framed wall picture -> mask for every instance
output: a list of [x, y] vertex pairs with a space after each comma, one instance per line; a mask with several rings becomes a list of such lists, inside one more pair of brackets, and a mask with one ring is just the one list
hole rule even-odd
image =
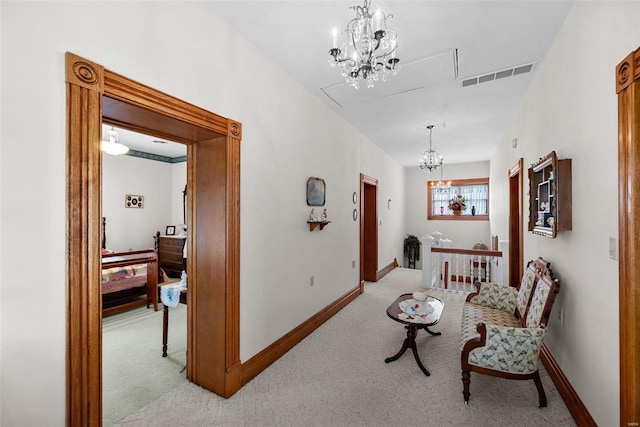
[[307, 202], [308, 206], [324, 206], [326, 197], [326, 185], [324, 179], [314, 177], [310, 177], [307, 182]]
[[128, 194], [126, 195], [125, 196], [125, 207], [128, 208], [143, 208], [144, 202], [144, 196], [140, 195], [134, 195]]
[[175, 226], [167, 226], [166, 229], [166, 235], [169, 236], [175, 235]]

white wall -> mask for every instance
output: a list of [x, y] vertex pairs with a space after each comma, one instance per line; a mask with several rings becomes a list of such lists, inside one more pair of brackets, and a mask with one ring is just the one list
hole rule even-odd
[[[429, 174], [417, 167], [405, 169], [406, 182], [405, 191], [407, 204], [406, 213], [406, 233], [420, 237], [435, 231], [441, 232], [443, 236], [452, 240], [455, 248], [471, 249], [474, 244], [481, 242], [490, 247], [490, 231], [489, 221], [441, 220], [427, 220], [427, 185], [428, 181], [440, 180], [440, 170]], [[444, 180], [475, 178], [485, 178], [489, 176], [489, 161], [454, 164], [445, 164], [442, 174]], [[416, 268], [420, 269], [422, 265], [422, 258], [416, 262]], [[405, 265], [407, 261], [398, 259], [401, 265]], [[493, 210], [492, 204], [489, 210]]]
[[[522, 156], [526, 167], [554, 149], [561, 158], [572, 158], [573, 230], [560, 233], [555, 240], [529, 234], [524, 227], [524, 255], [526, 260], [541, 256], [547, 259], [561, 283], [560, 293], [553, 310], [545, 342], [598, 425], [619, 425], [619, 407], [618, 262], [608, 258], [608, 238], [618, 236], [617, 207], [617, 99], [615, 91], [615, 67], [623, 58], [640, 45], [640, 2], [575, 2], [548, 54], [540, 66], [528, 94], [491, 162], [491, 216], [492, 232], [502, 235], [508, 234], [507, 211], [508, 184], [506, 172]], [[518, 147], [513, 149], [510, 142], [514, 138], [518, 138]], [[565, 312], [563, 325], [559, 320], [559, 310]]]
[[171, 215], [172, 221], [166, 225], [184, 224], [184, 216], [183, 193], [186, 184], [187, 174], [186, 168], [187, 162], [181, 162], [179, 163], [175, 163], [171, 165], [172, 181], [171, 194], [170, 196], [172, 205], [171, 208]]
[[[163, 162], [129, 156], [114, 156], [104, 154], [103, 159], [102, 210], [107, 221], [106, 226], [107, 249], [113, 250], [117, 252], [150, 248], [154, 248], [154, 235], [158, 229], [163, 235], [167, 225], [175, 224], [172, 220], [172, 206], [175, 202], [182, 203], [182, 194], [173, 196], [172, 187], [173, 183], [172, 164]], [[144, 195], [143, 208], [125, 208], [125, 194]]]
[[[0, 176], [3, 212], [0, 225], [2, 265], [12, 267], [1, 271], [2, 377], [2, 425], [65, 425], [65, 285], [66, 246], [65, 99], [64, 51], [70, 51], [99, 63], [112, 70], [214, 112], [244, 123], [241, 151], [241, 314], [241, 361], [245, 361], [359, 283], [359, 271], [350, 262], [359, 260], [359, 225], [352, 220], [352, 193], [359, 190], [359, 173], [380, 179], [379, 196], [380, 204], [379, 267], [401, 258], [404, 232], [404, 172], [402, 168], [267, 59], [215, 15], [207, 2], [118, 2], [43, 2], [39, 3], [1, 2], [2, 76], [2, 160]], [[308, 232], [305, 184], [309, 175], [327, 180], [327, 207], [332, 223], [322, 231]], [[388, 198], [392, 199], [391, 210], [382, 212]], [[315, 286], [309, 286], [310, 276], [315, 276]]]

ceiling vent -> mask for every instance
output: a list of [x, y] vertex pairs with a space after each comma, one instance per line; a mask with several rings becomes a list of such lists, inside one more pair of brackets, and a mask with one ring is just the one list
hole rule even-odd
[[462, 80], [462, 87], [466, 87], [478, 84], [492, 81], [508, 77], [516, 76], [517, 75], [531, 72], [536, 64], [536, 62], [532, 62], [532, 63], [521, 65], [514, 67], [481, 75], [469, 78]]

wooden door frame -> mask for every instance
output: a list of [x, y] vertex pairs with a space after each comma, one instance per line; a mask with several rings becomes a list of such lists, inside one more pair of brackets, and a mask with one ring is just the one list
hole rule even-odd
[[[373, 281], [377, 281], [377, 265], [378, 261], [377, 240], [377, 209], [375, 205], [373, 210], [365, 208], [365, 191], [367, 186], [371, 186], [375, 187], [377, 197], [377, 192], [378, 180], [362, 173], [360, 175], [360, 282], [362, 283], [366, 280]], [[374, 257], [375, 267], [372, 277], [365, 274], [365, 264], [367, 247], [365, 249], [365, 221], [372, 221], [376, 224], [373, 238], [376, 246], [368, 252], [374, 252], [373, 256], [371, 253], [367, 254]]]
[[640, 47], [616, 66], [616, 92], [618, 96], [618, 202], [619, 234], [619, 318], [620, 340], [620, 425], [625, 427], [640, 424], [640, 367], [638, 363], [640, 355], [640, 279], [640, 215], [636, 214], [640, 211], [640, 161]]
[[519, 286], [524, 270], [523, 215], [523, 201], [524, 197], [523, 193], [524, 183], [524, 159], [520, 158], [516, 164], [509, 170], [509, 252], [508, 256], [509, 274], [509, 285], [515, 287]]
[[[67, 277], [66, 422], [67, 426], [102, 425], [102, 341], [100, 225], [101, 211], [101, 128], [103, 120], [108, 123], [187, 144], [187, 173], [188, 193], [187, 202], [189, 291], [188, 296], [187, 379], [227, 398], [240, 388], [239, 327], [239, 204], [241, 124], [207, 111], [110, 71], [98, 64], [66, 52], [67, 144]], [[219, 243], [215, 248], [200, 241], [208, 238]], [[209, 265], [221, 265], [220, 272], [211, 273]], [[200, 211], [210, 213], [213, 218], [198, 215]]]

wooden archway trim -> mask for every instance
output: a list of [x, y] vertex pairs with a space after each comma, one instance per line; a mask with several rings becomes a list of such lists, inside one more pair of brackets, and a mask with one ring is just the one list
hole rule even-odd
[[509, 169], [509, 250], [509, 286], [518, 287], [524, 272], [523, 213], [524, 169], [524, 159], [520, 158], [516, 164]]
[[362, 289], [364, 281], [377, 281], [377, 274], [378, 252], [377, 244], [378, 240], [377, 217], [377, 192], [378, 180], [362, 173], [360, 175], [360, 280]]
[[616, 68], [616, 88], [618, 96], [618, 157], [619, 249], [619, 307], [620, 351], [620, 426], [638, 425], [640, 421], [640, 353], [640, 288], [640, 232], [640, 169], [640, 104], [640, 48], [627, 56]]
[[[67, 354], [66, 425], [102, 425], [101, 375], [102, 355], [100, 271], [101, 165], [100, 139], [102, 121], [157, 136], [170, 138], [187, 144], [188, 180], [187, 212], [189, 264], [188, 325], [188, 379], [224, 397], [229, 397], [240, 388], [239, 330], [239, 260], [240, 224], [239, 213], [241, 124], [207, 111], [107, 70], [103, 66], [67, 52], [66, 58], [67, 114]], [[211, 264], [221, 267], [212, 273]]]
[[101, 95], [103, 91], [104, 69], [99, 65], [66, 54], [67, 116], [67, 320], [66, 370], [67, 374], [66, 397], [66, 425], [100, 425], [102, 417], [101, 380], [102, 333], [101, 328], [101, 295], [90, 283], [100, 284], [101, 254], [100, 250], [101, 172], [99, 143], [101, 132]]

